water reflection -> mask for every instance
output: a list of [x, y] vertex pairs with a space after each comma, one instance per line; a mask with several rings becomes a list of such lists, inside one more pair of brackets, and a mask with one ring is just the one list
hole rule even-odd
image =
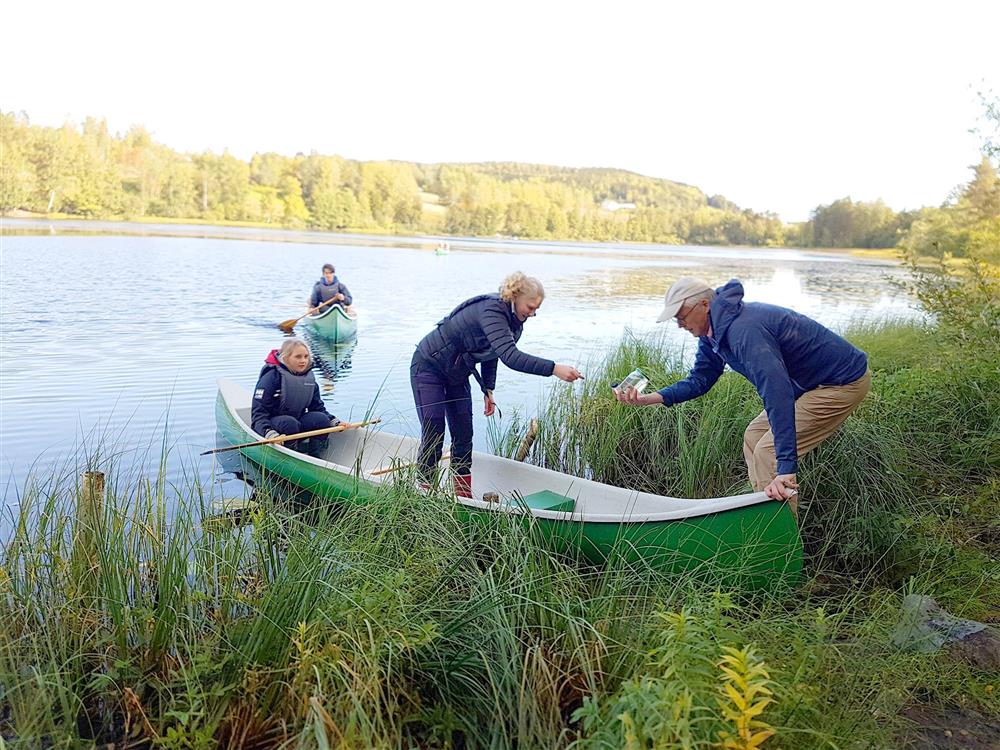
[[332, 393], [334, 389], [334, 382], [346, 377], [351, 371], [351, 358], [357, 346], [357, 337], [346, 343], [336, 343], [318, 336], [308, 329], [303, 331], [301, 337], [308, 345], [313, 357], [313, 368], [320, 376], [318, 380], [322, 393]]
[[[785, 304], [834, 328], [856, 316], [908, 313], [912, 300], [885, 280], [904, 273], [889, 263], [871, 263], [856, 258], [780, 250], [512, 242], [498, 239], [450, 239], [452, 254], [434, 258], [435, 239], [325, 236], [326, 245], [305, 237], [282, 244], [267, 230], [268, 242], [248, 240], [246, 231], [198, 227], [185, 237], [83, 236], [60, 224], [55, 237], [14, 235], [5, 221], [0, 267], [4, 296], [0, 319], [0, 467], [11, 504], [32, 465], [47, 468], [71, 453], [96, 424], [105, 428], [125, 445], [144, 445], [167, 421], [172, 449], [165, 466], [166, 476], [181, 485], [191, 472], [184, 459], [214, 445], [216, 379], [225, 376], [252, 390], [267, 354], [283, 341], [277, 322], [299, 315], [319, 266], [334, 261], [363, 309], [357, 340], [338, 346], [299, 331], [316, 356], [316, 377], [330, 412], [354, 421], [377, 411], [387, 431], [413, 436], [418, 430], [408, 374], [414, 345], [455, 305], [474, 294], [493, 291], [507, 274], [517, 269], [542, 279], [548, 293], [541, 313], [526, 326], [520, 346], [528, 352], [582, 367], [613, 349], [627, 328], [640, 337], [659, 334], [686, 352], [692, 351], [690, 336], [673, 326], [655, 326], [666, 287], [679, 276], [696, 275], [718, 285], [735, 276], [744, 280], [748, 298]], [[498, 380], [504, 413], [532, 414], [550, 389], [572, 386], [502, 368]], [[73, 305], [38, 305], [51, 297], [51, 269], [61, 264], [74, 267]], [[477, 449], [486, 449], [487, 427], [480, 410], [476, 416]], [[204, 480], [212, 476], [213, 462], [199, 459], [195, 469]], [[151, 299], [170, 314], [144, 316]], [[23, 351], [41, 351], [45, 363], [18, 355]], [[198, 239], [195, 234], [217, 232], [227, 239]]]
[[582, 300], [612, 299], [621, 297], [644, 298], [662, 296], [667, 288], [679, 277], [687, 275], [697, 275], [687, 263], [673, 262], [666, 262], [661, 264], [630, 267], [612, 268], [603, 273], [559, 278], [558, 283], [575, 297]]
[[640, 300], [647, 304], [658, 298], [681, 276], [703, 277], [711, 285], [721, 285], [736, 277], [743, 283], [747, 301], [767, 302], [811, 314], [824, 305], [850, 309], [850, 314], [833, 316], [841, 322], [859, 309], [878, 311], [902, 310], [910, 305], [897, 284], [905, 274], [897, 265], [884, 262], [863, 263], [865, 271], [859, 274], [858, 263], [840, 263], [809, 258], [791, 263], [775, 265], [745, 260], [728, 262], [723, 265], [678, 261], [607, 268], [600, 272], [559, 277], [553, 286], [578, 301], [608, 309], [629, 308]]

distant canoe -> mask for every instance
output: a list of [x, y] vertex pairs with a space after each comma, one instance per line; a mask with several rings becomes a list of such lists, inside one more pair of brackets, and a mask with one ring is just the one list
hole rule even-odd
[[435, 255], [446, 255], [450, 253], [450, 245], [446, 242], [442, 242], [438, 244], [435, 250]]
[[357, 332], [357, 314], [345, 310], [340, 304], [333, 304], [318, 315], [305, 316], [304, 321], [311, 329], [314, 334], [328, 341], [339, 343], [348, 341], [355, 337]]
[[[477, 452], [473, 456], [473, 499], [455, 497], [455, 516], [470, 524], [488, 524], [501, 515], [514, 516], [537, 532], [540, 542], [552, 550], [599, 565], [613, 559], [672, 572], [702, 570], [730, 585], [753, 589], [767, 589], [795, 583], [802, 566], [802, 549], [796, 523], [787, 504], [769, 499], [762, 492], [710, 499], [683, 499], [655, 495], [603, 484], [505, 458]], [[332, 435], [323, 458], [314, 458], [276, 444], [240, 449], [244, 457], [263, 470], [315, 495], [362, 504], [379, 492], [379, 486], [413, 473], [393, 469], [413, 464], [418, 448], [417, 439], [369, 429], [348, 431]], [[251, 394], [238, 385], [220, 378], [216, 410], [217, 427], [225, 443], [234, 444], [260, 439], [250, 428]]]

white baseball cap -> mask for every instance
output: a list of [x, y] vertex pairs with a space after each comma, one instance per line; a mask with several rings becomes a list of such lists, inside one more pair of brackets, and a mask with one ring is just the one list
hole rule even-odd
[[678, 312], [686, 299], [713, 289], [704, 280], [693, 277], [681, 277], [670, 286], [665, 294], [664, 307], [657, 319], [656, 323], [661, 323], [674, 317]]

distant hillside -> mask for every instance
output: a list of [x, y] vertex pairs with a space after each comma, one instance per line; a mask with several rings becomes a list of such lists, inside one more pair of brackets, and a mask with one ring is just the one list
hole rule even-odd
[[330, 230], [426, 232], [553, 239], [617, 240], [704, 244], [782, 244], [784, 227], [775, 215], [742, 210], [721, 196], [708, 197], [696, 187], [610, 168], [572, 168], [518, 163], [422, 164], [403, 162], [364, 162], [315, 153], [290, 156], [261, 152], [245, 162], [225, 153], [182, 154], [154, 141], [144, 128], [136, 125], [124, 134], [111, 134], [105, 121], [89, 117], [81, 126], [44, 127], [31, 124], [25, 115], [3, 114], [0, 132], [5, 162], [0, 179], [0, 209], [106, 218], [158, 217], [215, 221], [240, 221]]
[[[508, 162], [490, 162], [461, 165], [452, 164], [439, 166], [466, 166], [481, 174], [492, 176], [504, 181], [540, 179], [551, 182], [564, 182], [587, 190], [598, 203], [607, 199], [622, 202], [634, 202], [638, 205], [696, 209], [710, 204], [704, 193], [696, 187], [664, 179], [647, 177], [633, 172], [611, 168], [575, 168]], [[735, 205], [729, 204], [733, 210], [739, 210]]]

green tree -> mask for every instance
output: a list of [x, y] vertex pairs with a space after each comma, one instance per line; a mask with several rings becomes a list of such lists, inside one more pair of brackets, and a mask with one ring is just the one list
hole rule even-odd
[[198, 211], [198, 187], [200, 183], [199, 176], [195, 166], [190, 159], [174, 156], [164, 166], [159, 194], [150, 204], [150, 212], [156, 215], [180, 218], [197, 216]]
[[230, 220], [243, 220], [246, 216], [246, 203], [249, 192], [249, 165], [226, 153], [217, 156], [208, 151], [193, 158], [201, 180], [200, 191], [201, 210], [203, 217]]
[[244, 199], [244, 211], [243, 215], [246, 220], [281, 225], [285, 222], [286, 207], [285, 203], [280, 196], [277, 188], [270, 186], [252, 184]]
[[419, 219], [420, 209], [419, 190], [413, 173], [408, 165], [392, 162], [372, 162], [361, 164], [361, 194], [366, 201], [374, 222], [381, 227], [390, 228], [395, 224], [413, 224]]
[[341, 188], [333, 192], [323, 192], [315, 196], [312, 212], [313, 225], [319, 228], [330, 230], [362, 226], [367, 222], [359, 202], [353, 191], [348, 188]]
[[974, 177], [961, 193], [959, 205], [968, 215], [969, 219], [973, 222], [1000, 216], [1000, 183], [996, 169], [988, 156], [984, 154], [980, 163], [972, 167], [974, 173]]
[[279, 194], [284, 203], [284, 223], [291, 226], [303, 226], [310, 220], [309, 212], [303, 199], [301, 186], [297, 178], [287, 173], [280, 179]]
[[30, 140], [30, 132], [26, 119], [23, 123], [13, 114], [0, 114], [0, 212], [4, 213], [27, 207], [36, 187], [36, 178], [34, 166], [29, 158]]
[[250, 180], [256, 184], [268, 187], [279, 188], [285, 176], [294, 173], [294, 160], [271, 152], [262, 154], [254, 154], [250, 162]]

